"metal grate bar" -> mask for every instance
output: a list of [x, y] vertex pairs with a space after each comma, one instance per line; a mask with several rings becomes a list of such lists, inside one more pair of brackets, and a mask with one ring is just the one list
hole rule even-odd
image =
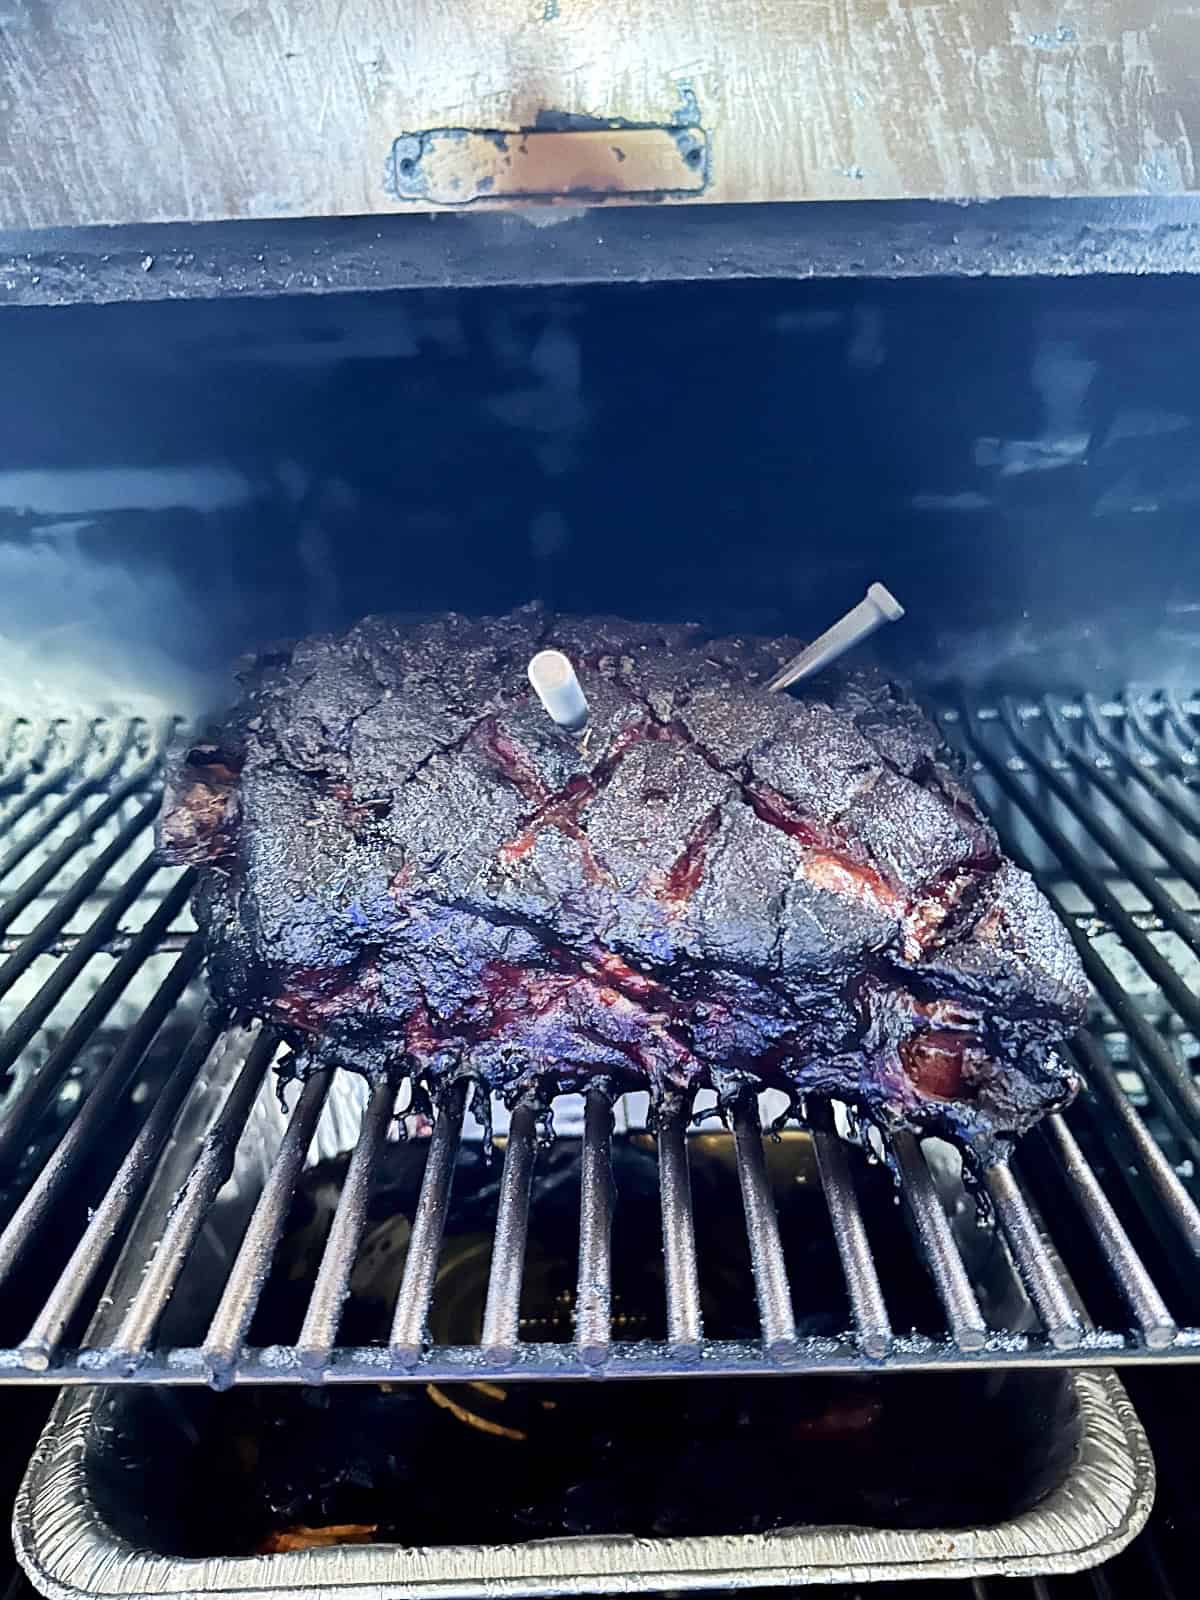
[[1174, 1339], [1178, 1329], [1164, 1301], [1136, 1252], [1116, 1213], [1061, 1115], [1057, 1114], [1046, 1120], [1047, 1135], [1054, 1148], [1063, 1172], [1072, 1183], [1082, 1214], [1108, 1260], [1110, 1267], [1148, 1346], [1158, 1349], [1166, 1348]]
[[[33, 721], [26, 715], [13, 711], [0, 711], [0, 792], [22, 781], [36, 768], [40, 768], [45, 755], [67, 720], [62, 718]], [[24, 755], [19, 754], [22, 741], [28, 747]], [[30, 746], [30, 740], [37, 740], [40, 748]]]
[[488, 1359], [494, 1362], [508, 1360], [515, 1354], [520, 1335], [520, 1303], [529, 1221], [530, 1194], [536, 1159], [536, 1113], [529, 1105], [520, 1105], [513, 1112], [507, 1138], [481, 1341]]
[[[34, 1239], [38, 1229], [62, 1195], [80, 1165], [117, 1112], [118, 1103], [158, 1031], [198, 969], [203, 956], [199, 938], [194, 938], [190, 947], [179, 958], [128, 1035], [96, 1081], [80, 1111], [37, 1176], [0, 1236], [0, 1286]], [[13, 1124], [5, 1124], [6, 1135]]]
[[148, 1264], [140, 1287], [125, 1314], [113, 1343], [115, 1350], [129, 1359], [141, 1356], [162, 1315], [211, 1204], [232, 1171], [235, 1150], [262, 1078], [277, 1050], [277, 1039], [267, 1030], [261, 1028], [215, 1124], [205, 1138], [187, 1182], [172, 1207], [156, 1249]]
[[[64, 787], [77, 770], [94, 735], [94, 725], [78, 719], [71, 727], [70, 734], [63, 742], [68, 752], [66, 760], [20, 794], [0, 817], [0, 836], [7, 832], [46, 797]], [[55, 725], [47, 725], [40, 739], [23, 759], [0, 780], [4, 789], [11, 791], [35, 771], [48, 752], [55, 737]]]
[[[1171, 1069], [1186, 1076], [1186, 1070], [1176, 1058], [1173, 1044], [1141, 1017], [1141, 1026], [1147, 1038], [1144, 1046], [1141, 1034], [1129, 1029], [1130, 1042], [1138, 1047], [1131, 1054], [1130, 1065], [1134, 1067], [1155, 1115], [1164, 1124], [1164, 1130], [1200, 1168], [1200, 1131], [1180, 1108], [1177, 1096], [1172, 1094], [1170, 1084], [1165, 1081], [1162, 1070], [1156, 1070], [1153, 1060], [1147, 1068], [1149, 1041], [1153, 1041], [1158, 1052], [1169, 1059]], [[1075, 1046], [1068, 1046], [1069, 1051], [1078, 1052]]]
[[1104, 750], [1186, 830], [1191, 831], [1200, 825], [1200, 815], [1190, 802], [1191, 798], [1186, 791], [1176, 790], [1147, 764], [1143, 755], [1129, 750], [1111, 735], [1104, 726], [1104, 718], [1093, 696], [1085, 695], [1083, 699], [1088, 729]]
[[[1185, 778], [1194, 773], [1195, 765], [1194, 757], [1182, 757], [1179, 751], [1157, 734], [1147, 713], [1145, 702], [1136, 695], [1126, 693], [1122, 700], [1124, 712], [1128, 724], [1134, 728], [1141, 744], [1153, 753], [1166, 768]], [[1165, 711], [1165, 704], [1159, 707]]]
[[699, 1348], [703, 1328], [689, 1164], [686, 1143], [686, 1113], [683, 1107], [674, 1107], [661, 1113], [656, 1136], [659, 1171], [667, 1311], [667, 1329], [669, 1342], [679, 1350]]
[[[146, 961], [163, 929], [184, 909], [191, 882], [185, 877], [175, 883], [128, 951], [115, 965], [38, 1072], [26, 1078], [5, 1103], [5, 1118], [0, 1130], [0, 1170], [15, 1159], [30, 1124], [62, 1080], [83, 1047]], [[89, 948], [80, 944], [58, 967], [0, 1041], [0, 1072], [16, 1062], [38, 1027], [74, 982], [89, 958]], [[108, 925], [119, 918], [158, 869], [152, 859], [138, 867], [94, 927], [99, 940]]]
[[[81, 943], [53, 969], [33, 999], [0, 1039], [0, 1072], [8, 1070], [65, 995], [92, 956], [92, 946]], [[161, 868], [151, 856], [139, 864], [121, 886], [94, 924], [96, 944], [101, 943], [115, 927], [124, 913], [139, 900], [150, 881]], [[185, 895], [174, 908], [177, 915], [186, 899]]]
[[[1020, 731], [1020, 725], [1010, 702], [1004, 701], [1004, 720], [1014, 746], [1028, 765], [1063, 803], [1076, 811], [1084, 826], [1112, 861], [1141, 892], [1163, 920], [1195, 953], [1200, 954], [1200, 933], [1175, 898], [1148, 869], [1143, 866], [1115, 833], [1093, 812], [1080, 803], [1080, 798], [1058, 772], [1033, 747]], [[1150, 825], [1144, 825], [1141, 836], [1154, 844], [1154, 835]]]
[[[94, 836], [97, 826], [115, 813], [126, 800], [156, 778], [162, 748], [157, 745], [150, 759], [120, 783], [88, 817], [86, 823], [58, 847], [14, 896], [7, 897], [0, 920], [0, 927], [7, 927], [15, 914], [40, 892], [68, 859]], [[52, 808], [0, 858], [0, 880], [4, 879], [90, 797], [105, 792], [109, 780], [119, 771], [134, 737], [135, 723], [129, 722], [114, 735], [112, 753], [97, 770], [87, 776], [56, 806]]]
[[68, 920], [105, 879], [112, 868], [126, 853], [138, 836], [152, 825], [160, 803], [156, 796], [145, 805], [96, 859], [56, 901], [31, 932], [24, 936], [0, 967], [0, 996], [6, 994], [37, 957], [47, 951]]
[[987, 1339], [987, 1327], [928, 1167], [915, 1139], [910, 1134], [900, 1133], [893, 1136], [892, 1147], [901, 1174], [905, 1195], [927, 1265], [930, 1271], [954, 1341], [963, 1352], [983, 1349]]
[[756, 1099], [750, 1095], [742, 1095], [732, 1115], [738, 1175], [750, 1247], [752, 1269], [764, 1344], [770, 1354], [784, 1354], [795, 1339], [796, 1327], [791, 1293], [776, 1210], [766, 1166]]
[[820, 1176], [846, 1284], [859, 1342], [865, 1354], [877, 1360], [886, 1355], [892, 1343], [893, 1335], [871, 1247], [859, 1205], [847, 1151], [834, 1132], [828, 1107], [815, 1110], [813, 1138]]
[[1162, 701], [1167, 713], [1167, 720], [1172, 724], [1181, 747], [1188, 753], [1183, 757], [1191, 775], [1200, 777], [1200, 762], [1193, 748], [1196, 742], [1196, 730], [1189, 718], [1189, 711], [1182, 703], [1176, 693], [1168, 689], [1162, 691]]
[[1193, 1138], [1200, 1135], [1200, 1092], [1194, 1078], [1179, 1062], [1163, 1038], [1145, 1018], [1135, 998], [1122, 988], [1118, 979], [1097, 955], [1082, 935], [1078, 935], [1076, 943], [1090, 982], [1128, 1035], [1146, 1069], [1178, 1110]]
[[102, 804], [89, 814], [88, 821], [51, 854], [18, 888], [6, 896], [0, 911], [0, 928], [6, 929], [45, 892], [72, 858], [92, 843], [102, 827], [130, 799], [144, 791], [148, 786], [149, 778], [139, 778], [137, 782], [130, 782], [130, 793]]
[[26, 1367], [46, 1371], [69, 1319], [74, 1314], [105, 1255], [145, 1189], [170, 1132], [176, 1112], [221, 1035], [220, 1024], [211, 1016], [198, 1026], [167, 1082], [162, 1086], [150, 1114], [138, 1134], [99, 1206], [92, 1213], [84, 1232], [21, 1345], [20, 1354]]
[[[974, 728], [974, 719], [968, 711], [967, 726], [972, 750], [995, 782], [1053, 849], [1065, 866], [1081, 869], [1078, 881], [1093, 903], [1115, 911], [1112, 922], [1128, 948], [1155, 982], [1161, 972], [1169, 975], [1171, 994], [1185, 998], [1188, 1013], [1197, 1009], [1197, 1004], [1165, 961], [1111, 895], [1061, 830], [1044, 819], [1015, 777], [992, 754]], [[1200, 1092], [1193, 1077], [1182, 1069], [1158, 1033], [1149, 1025], [1137, 1003], [1098, 954], [1084, 933], [1069, 918], [1064, 922], [1075, 944], [1090, 982], [1129, 1034], [1150, 1071], [1154, 1073], [1192, 1126], [1200, 1129]], [[1009, 852], [1018, 861], [1030, 866], [1027, 856], [1010, 841]], [[1055, 901], [1062, 904], [1052, 885], [1046, 885]]]
[[406, 1261], [392, 1325], [390, 1344], [394, 1359], [405, 1365], [417, 1361], [424, 1340], [427, 1315], [435, 1282], [467, 1095], [467, 1083], [457, 1084], [439, 1113], [432, 1137], [420, 1193], [414, 1217]]
[[[967, 721], [979, 759], [1057, 856], [1096, 907], [1120, 935], [1123, 943], [1168, 999], [1174, 1009], [1200, 1031], [1200, 1002], [1136, 923], [1083, 854], [1056, 823], [1035, 805], [1031, 797], [1004, 765], [998, 761], [973, 727], [974, 717], [968, 712]], [[1063, 784], [1078, 821], [1093, 831], [1092, 818]], [[1200, 1095], [1196, 1095], [1196, 1108], [1200, 1113]]]
[[1004, 1164], [988, 1168], [985, 1181], [1003, 1231], [1023, 1281], [1051, 1342], [1056, 1348], [1067, 1349], [1079, 1343], [1083, 1330], [1061, 1277], [1049, 1257], [1029, 1209], [1010, 1168]]
[[1177, 847], [1165, 830], [1148, 819], [1144, 812], [1133, 803], [1125, 789], [1080, 750], [1067, 736], [1060, 714], [1047, 696], [1042, 703], [1048, 724], [1059, 747], [1070, 761], [1075, 772], [1080, 774], [1124, 816], [1134, 831], [1132, 836], [1146, 838], [1157, 853], [1178, 876], [1200, 894], [1200, 869], [1194, 859]]
[[329, 1089], [330, 1073], [318, 1070], [308, 1078], [288, 1122], [282, 1143], [252, 1216], [203, 1344], [204, 1355], [215, 1373], [223, 1373], [232, 1368], [247, 1333], [283, 1231], [291, 1201]]
[[1076, 1056], [1084, 1068], [1092, 1092], [1104, 1102], [1104, 1110], [1128, 1140], [1136, 1156], [1138, 1174], [1151, 1185], [1183, 1242], [1192, 1253], [1200, 1259], [1200, 1212], [1161, 1149], [1122, 1091], [1112, 1068], [1097, 1041], [1086, 1030], [1077, 1041]]
[[611, 1164], [612, 1110], [606, 1090], [592, 1088], [586, 1096], [580, 1187], [580, 1238], [575, 1315], [575, 1343], [581, 1357], [588, 1364], [599, 1364], [607, 1355], [611, 1340], [611, 1240], [613, 1185]]
[[301, 1362], [311, 1370], [320, 1371], [328, 1364], [337, 1334], [366, 1218], [373, 1172], [394, 1111], [397, 1090], [387, 1083], [376, 1086], [369, 1099], [310, 1297], [298, 1343]]

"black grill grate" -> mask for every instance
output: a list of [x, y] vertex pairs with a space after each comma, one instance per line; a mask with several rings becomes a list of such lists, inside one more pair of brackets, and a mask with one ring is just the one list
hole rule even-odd
[[[495, 1375], [550, 1377], [606, 1372], [619, 1375], [1179, 1361], [1200, 1359], [1200, 1092], [1196, 1077], [1200, 1020], [1200, 703], [1159, 692], [1108, 703], [1051, 701], [944, 709], [942, 726], [963, 751], [1011, 853], [1034, 871], [1069, 925], [1097, 994], [1092, 1021], [1073, 1048], [1088, 1087], [1076, 1105], [1023, 1142], [1016, 1166], [986, 1175], [993, 1213], [1034, 1315], [1028, 1324], [1001, 1326], [967, 1267], [947, 1197], [916, 1140], [898, 1136], [892, 1149], [914, 1250], [936, 1289], [941, 1327], [894, 1330], [861, 1194], [864, 1153], [841, 1141], [826, 1113], [812, 1127], [818, 1174], [845, 1282], [851, 1324], [839, 1335], [804, 1333], [805, 1283], [789, 1279], [755, 1101], [747, 1098], [734, 1117], [733, 1140], [761, 1333], [754, 1341], [705, 1340], [685, 1121], [669, 1120], [656, 1129], [668, 1337], [652, 1344], [614, 1337], [610, 1103], [599, 1090], [587, 1096], [582, 1132], [579, 1268], [571, 1343], [521, 1339], [521, 1288], [539, 1133], [531, 1113], [515, 1113], [506, 1137], [481, 1343], [431, 1348], [424, 1338], [467, 1099], [463, 1089], [435, 1123], [388, 1343], [339, 1347], [339, 1325], [396, 1096], [384, 1088], [371, 1093], [294, 1345], [251, 1349], [247, 1339], [311, 1143], [334, 1097], [324, 1073], [293, 1094], [291, 1113], [216, 1303], [192, 1329], [174, 1291], [231, 1171], [277, 1054], [274, 1038], [233, 1028], [206, 1010], [187, 902], [189, 877], [156, 866], [149, 849], [167, 724], [138, 719], [0, 719], [0, 1106], [0, 1178], [8, 1187], [0, 1241], [0, 1381], [314, 1382]], [[142, 1253], [124, 1299], [86, 1326], [117, 1245]], [[160, 1159], [160, 1181], [179, 1188], [151, 1239], [134, 1221]], [[159, 1343], [158, 1328], [170, 1304], [173, 1342]]]

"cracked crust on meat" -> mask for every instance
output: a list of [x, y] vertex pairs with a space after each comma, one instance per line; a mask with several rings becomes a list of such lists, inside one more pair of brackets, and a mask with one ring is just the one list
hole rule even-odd
[[[619, 1086], [667, 1091], [743, 1079], [852, 1100], [877, 1121], [947, 1132], [987, 1160], [1074, 1086], [1050, 1047], [1080, 1020], [1086, 989], [1068, 938], [1028, 879], [1005, 860], [925, 716], [892, 685], [872, 674], [832, 672], [800, 695], [768, 695], [761, 686], [799, 646], [799, 640], [713, 639], [694, 626], [660, 628], [605, 619], [557, 619], [528, 607], [501, 619], [366, 620], [344, 636], [309, 639], [252, 664], [242, 705], [210, 745], [194, 746], [179, 764], [159, 837], [166, 857], [206, 863], [197, 905], [218, 997], [275, 1021], [308, 1058], [368, 1073], [413, 1071], [433, 1082], [465, 1069], [512, 1097], [576, 1087], [602, 1074]], [[582, 740], [557, 730], [530, 696], [523, 667], [547, 644], [571, 654], [590, 700], [591, 726]]]

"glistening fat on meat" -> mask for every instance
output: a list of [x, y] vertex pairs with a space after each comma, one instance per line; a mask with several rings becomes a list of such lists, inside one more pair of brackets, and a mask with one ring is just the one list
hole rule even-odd
[[[1076, 1087], [1053, 1047], [1082, 1021], [1087, 987], [1069, 938], [1030, 879], [1006, 860], [931, 724], [901, 689], [870, 672], [831, 670], [795, 694], [769, 694], [765, 685], [801, 645], [796, 639], [712, 638], [701, 628], [550, 616], [530, 607], [500, 618], [365, 619], [343, 636], [318, 636], [258, 659], [244, 676], [245, 697], [210, 741], [190, 744], [174, 765], [160, 829], [162, 857], [201, 867], [196, 903], [217, 998], [281, 1027], [304, 1062], [422, 1078], [434, 1093], [465, 1072], [513, 1100], [573, 1089], [598, 1078], [663, 1095], [704, 1085], [730, 1091], [746, 1081], [849, 1102], [882, 1125], [943, 1133], [987, 1162]], [[528, 662], [549, 647], [574, 663], [590, 712], [584, 736], [557, 727], [529, 689]]]

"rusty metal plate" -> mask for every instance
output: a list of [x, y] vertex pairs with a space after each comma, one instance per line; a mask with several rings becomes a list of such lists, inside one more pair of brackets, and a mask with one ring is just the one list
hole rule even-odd
[[454, 206], [489, 200], [549, 201], [567, 198], [592, 199], [610, 197], [699, 195], [707, 188], [710, 152], [706, 132], [698, 126], [652, 126], [506, 132], [494, 130], [438, 129], [403, 135], [395, 140], [388, 162], [387, 186], [394, 199]]

